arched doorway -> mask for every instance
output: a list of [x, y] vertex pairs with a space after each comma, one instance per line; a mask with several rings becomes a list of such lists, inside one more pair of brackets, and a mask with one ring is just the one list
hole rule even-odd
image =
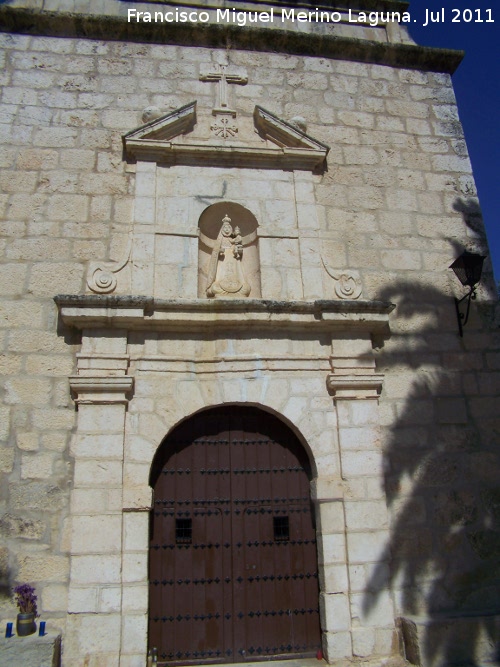
[[287, 657], [316, 655], [321, 643], [319, 615], [316, 537], [309, 489], [310, 465], [307, 455], [295, 434], [275, 416], [253, 407], [223, 406], [198, 413], [175, 428], [164, 441], [155, 458], [151, 478], [154, 494], [150, 541], [150, 561], [149, 646], [158, 648], [159, 663], [173, 664], [238, 662]]

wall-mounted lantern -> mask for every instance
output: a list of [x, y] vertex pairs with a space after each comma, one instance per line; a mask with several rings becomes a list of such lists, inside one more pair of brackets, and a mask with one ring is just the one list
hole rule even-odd
[[[463, 328], [467, 323], [469, 315], [471, 300], [476, 298], [476, 286], [479, 282], [481, 278], [483, 263], [486, 257], [477, 254], [464, 251], [462, 255], [453, 262], [450, 267], [463, 285], [470, 288], [468, 293], [460, 299], [454, 299], [456, 308], [460, 337], [463, 337]], [[465, 313], [460, 310], [460, 304], [467, 299], [467, 304]]]

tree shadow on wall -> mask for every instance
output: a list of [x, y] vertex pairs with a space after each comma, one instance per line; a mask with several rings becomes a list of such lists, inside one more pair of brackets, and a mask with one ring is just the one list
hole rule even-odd
[[476, 654], [482, 636], [491, 644], [490, 660], [500, 660], [498, 619], [496, 626], [494, 615], [500, 613], [500, 416], [500, 403], [487, 373], [482, 372], [485, 355], [476, 349], [468, 350], [456, 333], [453, 300], [435, 287], [401, 281], [382, 290], [376, 298], [398, 303], [397, 313], [404, 335], [392, 334], [390, 349], [380, 355], [379, 369], [401, 374], [403, 381], [409, 372], [417, 373], [405, 403], [395, 406], [396, 420], [391, 429], [384, 455], [385, 463], [384, 483], [388, 506], [393, 518], [389, 542], [367, 587], [363, 607], [366, 614], [372, 611], [382, 590], [381, 580], [387, 579], [385, 562], [391, 560], [389, 582], [396, 595], [399, 616], [424, 616], [429, 620], [420, 637], [420, 649], [408, 648], [407, 657], [418, 664], [420, 655], [424, 665], [476, 665]]

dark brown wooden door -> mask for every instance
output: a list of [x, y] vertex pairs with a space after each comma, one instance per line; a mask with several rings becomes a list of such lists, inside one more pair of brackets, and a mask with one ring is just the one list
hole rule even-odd
[[158, 648], [159, 662], [171, 664], [237, 662], [271, 658], [315, 655], [320, 647], [316, 540], [309, 489], [309, 461], [296, 436], [274, 416], [251, 407], [225, 407], [202, 412], [180, 425], [163, 443], [153, 465], [151, 482], [154, 489], [154, 508], [152, 515], [149, 574], [150, 583], [149, 646]]

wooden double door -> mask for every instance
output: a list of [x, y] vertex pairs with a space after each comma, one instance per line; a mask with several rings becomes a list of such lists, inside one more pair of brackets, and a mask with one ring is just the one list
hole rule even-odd
[[316, 655], [321, 645], [319, 613], [316, 536], [309, 489], [310, 471], [307, 455], [293, 432], [274, 416], [253, 407], [223, 407], [199, 413], [176, 428], [163, 443], [153, 465], [151, 481], [154, 493], [150, 540], [149, 585], [149, 648], [157, 648], [159, 663], [176, 664], [238, 662], [287, 657]]

